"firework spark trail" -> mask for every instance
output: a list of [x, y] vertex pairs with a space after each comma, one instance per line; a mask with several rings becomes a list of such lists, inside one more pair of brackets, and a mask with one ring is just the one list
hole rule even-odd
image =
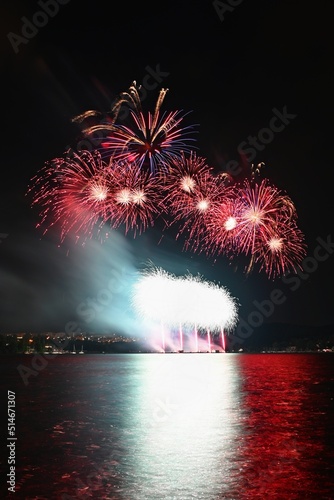
[[90, 237], [95, 226], [101, 227], [110, 217], [111, 171], [108, 164], [103, 161], [99, 152], [92, 152], [84, 151], [79, 155], [74, 153], [72, 157], [57, 158], [47, 163], [33, 179], [27, 193], [32, 195], [32, 205], [39, 205], [43, 207], [40, 213], [41, 221], [38, 226], [46, 226], [44, 234], [54, 225], [59, 223], [61, 227], [61, 242], [70, 231]]
[[74, 154], [70, 157], [57, 158], [45, 165], [33, 179], [27, 194], [31, 194], [33, 198], [32, 205], [41, 205], [43, 210], [40, 212], [41, 222], [37, 225], [46, 227], [44, 234], [54, 225], [59, 223], [61, 227], [60, 239], [62, 243], [71, 230], [79, 237], [92, 237], [94, 228], [102, 228], [106, 223], [111, 228], [117, 228], [124, 223], [126, 234], [131, 228], [134, 234], [141, 233], [154, 223], [155, 219], [165, 211], [161, 182], [161, 178], [140, 170], [135, 163], [119, 162], [113, 162], [105, 163], [98, 151], [89, 152], [85, 151], [80, 154]]
[[184, 289], [177, 287], [180, 294], [181, 307], [183, 312], [182, 322], [192, 327], [196, 326], [200, 329], [209, 329], [212, 331], [218, 331], [223, 327], [227, 329], [234, 328], [237, 312], [236, 301], [231, 296], [227, 289], [215, 283], [204, 280], [200, 275], [194, 276], [189, 273], [179, 279], [184, 285]]
[[304, 235], [293, 220], [288, 219], [278, 218], [277, 223], [271, 228], [271, 236], [264, 242], [256, 242], [254, 249], [254, 258], [257, 263], [260, 263], [260, 271], [264, 269], [269, 278], [275, 278], [276, 276], [285, 274], [289, 272], [296, 272], [302, 268], [302, 262], [306, 255], [306, 245], [304, 239]]
[[[242, 184], [233, 184], [228, 174], [214, 175], [205, 158], [197, 155], [191, 146], [193, 126], [181, 126], [186, 115], [181, 110], [161, 114], [161, 108], [169, 89], [160, 90], [153, 113], [144, 113], [141, 105], [140, 90], [135, 81], [126, 92], [121, 93], [110, 113], [103, 114], [96, 111], [88, 111], [74, 118], [75, 122], [84, 124], [83, 134], [94, 139], [101, 149], [90, 152], [65, 154], [63, 158], [56, 158], [45, 165], [31, 181], [27, 194], [32, 195], [32, 206], [41, 206], [40, 221], [36, 227], [45, 226], [44, 234], [54, 225], [60, 226], [60, 242], [71, 232], [78, 238], [91, 238], [96, 234], [100, 239], [106, 223], [110, 229], [117, 229], [124, 225], [126, 234], [131, 230], [134, 237], [153, 225], [158, 217], [163, 217], [166, 229], [177, 224], [176, 238], [183, 237], [185, 250], [204, 252], [208, 255], [224, 255], [231, 259], [242, 254], [251, 258], [246, 272], [250, 272], [256, 264], [272, 278], [299, 268], [306, 251], [303, 234], [297, 225], [297, 214], [293, 201], [265, 179], [260, 179], [263, 162], [252, 168], [251, 180], [246, 179]], [[127, 106], [130, 123], [126, 125], [119, 123], [121, 106]], [[92, 124], [87, 127], [87, 120]]]
[[[277, 226], [283, 227], [282, 222], [286, 223], [291, 221], [290, 230], [297, 228], [296, 220], [297, 216], [294, 204], [290, 198], [275, 187], [270, 185], [266, 178], [259, 183], [251, 183], [246, 179], [237, 196], [243, 204], [241, 219], [234, 230], [234, 236], [238, 243], [239, 251], [251, 256], [247, 270], [247, 274], [252, 270], [257, 260], [260, 260], [261, 253], [259, 247], [267, 248], [268, 242], [272, 241], [273, 236], [277, 238]], [[270, 266], [266, 257], [265, 262], [261, 269], [267, 269], [270, 275], [275, 274], [277, 269], [282, 269], [290, 267], [291, 261], [288, 266], [287, 252], [276, 252], [271, 252], [272, 260]], [[273, 266], [273, 258], [276, 258], [278, 265]], [[302, 246], [299, 253], [303, 253]], [[290, 248], [286, 244], [285, 249]], [[296, 251], [293, 255], [297, 256]], [[292, 236], [291, 230], [289, 235]]]
[[[133, 291], [133, 297], [132, 297], [134, 308], [140, 317], [150, 320], [157, 321], [167, 326], [171, 324], [170, 312], [173, 308], [174, 302], [173, 289], [176, 276], [168, 273], [160, 268], [153, 268], [143, 272], [140, 278], [134, 286]], [[173, 318], [173, 325], [178, 322], [178, 318]], [[163, 293], [163, 300], [160, 299]]]
[[204, 183], [206, 178], [212, 173], [213, 169], [209, 167], [205, 158], [198, 156], [196, 152], [192, 151], [188, 154], [181, 152], [180, 157], [172, 159], [170, 163], [164, 179], [164, 184], [170, 207], [173, 212], [178, 211], [184, 207], [187, 207], [196, 189]]
[[304, 243], [303, 233], [297, 227], [297, 216], [295, 207], [291, 199], [269, 183], [266, 178], [259, 183], [250, 182], [246, 179], [242, 186], [235, 186], [231, 188], [232, 197], [228, 197], [212, 211], [208, 224], [208, 235], [206, 239], [206, 249], [208, 254], [225, 254], [231, 258], [242, 253], [251, 256], [246, 272], [250, 272], [256, 262], [260, 263], [260, 271], [265, 270], [269, 278], [279, 274], [283, 274], [289, 270], [296, 270], [300, 265], [302, 259], [305, 255], [306, 247]]
[[[182, 151], [191, 151], [195, 146], [189, 147], [195, 139], [188, 136], [194, 132], [194, 125], [182, 127], [182, 122], [187, 114], [180, 110], [161, 114], [161, 107], [169, 89], [161, 89], [153, 113], [149, 112], [145, 115], [142, 109], [139, 88], [134, 81], [128, 91], [121, 94], [111, 113], [112, 117], [109, 123], [90, 126], [83, 131], [87, 137], [102, 131], [105, 135], [100, 140], [103, 151], [103, 157], [107, 156], [117, 160], [135, 161], [140, 168], [147, 167], [153, 174], [162, 169], [167, 171], [170, 161], [179, 157]], [[118, 123], [117, 119], [120, 108], [124, 104], [129, 107], [131, 122], [128, 126]], [[86, 115], [82, 115], [73, 120], [83, 121]]]
[[238, 198], [235, 186], [228, 186], [224, 192], [224, 196], [220, 202], [215, 204], [206, 222], [206, 233], [204, 241], [205, 250], [208, 255], [219, 255], [223, 254], [231, 258], [240, 251], [237, 240], [235, 237], [236, 229], [241, 219], [243, 205]]
[[196, 187], [192, 197], [187, 207], [183, 207], [176, 211], [175, 221], [179, 221], [179, 228], [178, 237], [181, 235], [185, 235], [185, 241], [184, 248], [187, 250], [197, 251], [201, 248], [201, 244], [206, 235], [207, 227], [207, 222], [211, 212], [223, 195], [224, 194], [217, 189], [217, 185], [213, 176], [209, 175], [200, 186]]
[[171, 327], [190, 326], [200, 329], [220, 332], [222, 328], [229, 330], [235, 326], [237, 319], [237, 303], [227, 289], [214, 283], [206, 281], [200, 276], [194, 276], [190, 274], [180, 277], [167, 273], [162, 268], [153, 268], [143, 272], [135, 285], [133, 289], [132, 302], [135, 310], [140, 317]]
[[125, 224], [125, 234], [132, 228], [134, 237], [138, 231], [139, 235], [149, 226], [153, 226], [155, 219], [166, 211], [163, 199], [163, 191], [161, 183], [161, 178], [146, 171], [141, 170], [135, 162], [130, 163], [126, 161], [113, 162], [112, 175], [112, 180], [113, 190], [111, 204], [111, 224], [113, 229], [118, 228], [121, 224]]
[[213, 175], [213, 168], [208, 166], [205, 158], [200, 157], [194, 152], [187, 156], [183, 153], [181, 157], [171, 163], [168, 175], [165, 180], [166, 199], [168, 199], [168, 207], [172, 222], [170, 225], [174, 224], [178, 224], [179, 228], [177, 238], [181, 235], [185, 235], [184, 249], [191, 249], [196, 252], [200, 247], [201, 242], [205, 236], [207, 223], [210, 214], [214, 208], [226, 195], [227, 189], [224, 182]]
[[277, 217], [280, 216], [291, 220], [296, 214], [295, 208], [291, 200], [288, 196], [284, 195], [275, 187], [270, 185], [267, 179], [262, 180], [261, 182], [252, 184], [246, 179], [236, 195], [243, 205], [241, 217], [235, 229], [235, 238], [238, 239], [240, 251], [246, 254], [253, 253], [255, 245], [258, 241], [266, 242], [270, 237], [270, 231]]
[[[217, 216], [223, 207], [231, 206], [232, 200], [235, 205], [233, 186], [217, 186], [217, 179], [212, 176], [208, 180], [207, 184], [200, 188], [194, 195], [193, 201], [188, 210], [183, 212], [183, 220], [179, 234], [187, 232], [186, 241], [184, 247], [193, 251], [205, 252], [208, 256], [213, 249], [215, 254], [223, 246], [225, 255], [234, 248], [233, 241], [227, 237], [233, 233], [229, 230], [233, 228], [235, 223], [234, 219], [230, 216], [224, 223], [224, 238], [222, 238], [222, 231], [219, 232], [219, 224], [222, 224], [221, 217]], [[221, 238], [216, 236], [218, 231]]]

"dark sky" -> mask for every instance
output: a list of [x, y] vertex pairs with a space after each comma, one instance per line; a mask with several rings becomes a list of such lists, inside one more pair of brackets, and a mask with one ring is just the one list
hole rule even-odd
[[[311, 325], [325, 325], [334, 322], [332, 274], [334, 266], [332, 200], [333, 87], [333, 38], [331, 1], [258, 0], [234, 2], [224, 13], [223, 2], [200, 1], [130, 2], [117, 3], [49, 0], [44, 1], [2, 1], [0, 19], [1, 33], [2, 133], [0, 219], [0, 331], [63, 330], [69, 321], [80, 322], [92, 330], [117, 328], [129, 334], [133, 327], [127, 307], [127, 291], [134, 273], [149, 261], [177, 274], [190, 272], [225, 285], [240, 302], [240, 315], [245, 321], [262, 306], [263, 321]], [[249, 276], [243, 272], [244, 263], [235, 259], [232, 265], [222, 257], [216, 260], [184, 251], [181, 241], [175, 241], [173, 233], [165, 232], [163, 239], [159, 225], [134, 238], [118, 230], [104, 246], [93, 240], [84, 246], [69, 244], [59, 247], [56, 234], [43, 235], [36, 227], [39, 217], [26, 194], [28, 184], [45, 162], [59, 156], [78, 139], [78, 129], [70, 122], [73, 117], [89, 109], [107, 111], [119, 93], [128, 89], [133, 80], [144, 84], [151, 73], [159, 74], [157, 88], [149, 90], [145, 105], [152, 108], [161, 88], [169, 88], [163, 109], [191, 111], [186, 120], [199, 124], [196, 145], [199, 152], [217, 172], [224, 171], [230, 160], [241, 162], [240, 144], [270, 124], [275, 111], [288, 113], [288, 124], [265, 147], [256, 149], [253, 162], [265, 162], [264, 176], [290, 196], [295, 204], [308, 249], [303, 275], [273, 281], [255, 269]], [[270, 307], [274, 291], [279, 290], [282, 301]]]

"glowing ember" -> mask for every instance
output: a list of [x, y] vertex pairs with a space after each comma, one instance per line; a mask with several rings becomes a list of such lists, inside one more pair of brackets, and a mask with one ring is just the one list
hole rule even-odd
[[268, 245], [271, 251], [279, 251], [281, 250], [283, 245], [283, 241], [282, 238], [276, 238], [274, 237], [269, 240]]
[[108, 188], [105, 186], [98, 183], [95, 183], [90, 186], [91, 197], [93, 200], [102, 201], [106, 199], [108, 195]]
[[224, 226], [224, 227], [226, 231], [230, 231], [234, 229], [237, 225], [237, 222], [235, 218], [234, 217], [230, 217], [225, 221]]
[[134, 190], [132, 194], [132, 198], [133, 202], [139, 205], [143, 205], [147, 200], [147, 198], [144, 191], [140, 190]]
[[196, 185], [194, 179], [189, 176], [185, 176], [180, 180], [181, 189], [186, 192], [189, 193], [193, 192], [194, 189]]
[[126, 205], [131, 203], [132, 199], [131, 192], [129, 189], [123, 189], [121, 190], [115, 194], [115, 199], [117, 203], [126, 204]]
[[196, 206], [199, 211], [204, 212], [209, 208], [210, 204], [208, 200], [202, 199], [204, 200], [199, 201]]

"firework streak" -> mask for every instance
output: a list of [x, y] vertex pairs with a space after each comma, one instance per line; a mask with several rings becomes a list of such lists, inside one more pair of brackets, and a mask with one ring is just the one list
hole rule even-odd
[[[53, 226], [59, 226], [61, 243], [70, 234], [82, 239], [101, 237], [103, 229], [124, 229], [125, 234], [131, 233], [135, 237], [154, 225], [158, 218], [162, 218], [166, 228], [177, 225], [176, 238], [183, 238], [185, 251], [203, 252], [209, 257], [226, 256], [229, 260], [243, 254], [250, 260], [244, 271], [249, 272], [256, 266], [271, 278], [299, 269], [306, 254], [303, 232], [298, 227], [296, 210], [292, 200], [265, 179], [254, 177], [236, 183], [228, 174], [216, 175], [213, 167], [208, 165], [206, 159], [197, 154], [192, 146], [194, 127], [182, 124], [187, 114], [181, 111], [160, 113], [168, 89], [160, 91], [153, 113], [142, 111], [139, 89], [134, 81], [128, 91], [121, 93], [112, 111], [104, 115], [95, 111], [88, 111], [72, 120], [83, 126], [82, 134], [87, 137], [93, 137], [100, 147], [95, 150], [77, 153], [70, 150], [65, 152], [63, 156], [47, 162], [32, 179], [27, 194], [32, 197], [32, 206], [40, 206], [40, 222], [36, 225], [43, 227], [45, 233]], [[126, 106], [129, 123], [120, 122], [121, 108]]]
[[211, 335], [223, 335], [224, 331], [229, 331], [236, 325], [238, 316], [237, 312], [238, 306], [236, 299], [232, 297], [226, 288], [205, 280], [200, 276], [187, 275], [178, 277], [160, 268], [153, 266], [142, 272], [133, 288], [132, 301], [134, 309], [140, 318], [157, 326], [161, 330], [163, 351], [165, 350], [167, 337], [171, 338], [171, 332], [177, 331], [179, 339], [179, 348], [183, 350], [183, 340], [185, 332], [189, 332], [195, 343], [195, 350], [197, 350], [199, 337], [204, 333], [208, 340], [209, 351]]

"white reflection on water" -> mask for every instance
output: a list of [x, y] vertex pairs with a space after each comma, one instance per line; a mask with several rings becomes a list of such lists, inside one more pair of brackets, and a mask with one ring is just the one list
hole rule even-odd
[[238, 467], [238, 440], [243, 434], [243, 417], [240, 408], [240, 394], [239, 379], [233, 355], [223, 354], [153, 354], [142, 373], [142, 389], [138, 395], [138, 402], [132, 406], [138, 409], [132, 416], [137, 435], [134, 442], [134, 447], [130, 450], [128, 478], [133, 485], [136, 499], [208, 498], [212, 499], [221, 498], [225, 489], [231, 492], [235, 475], [231, 469]]

